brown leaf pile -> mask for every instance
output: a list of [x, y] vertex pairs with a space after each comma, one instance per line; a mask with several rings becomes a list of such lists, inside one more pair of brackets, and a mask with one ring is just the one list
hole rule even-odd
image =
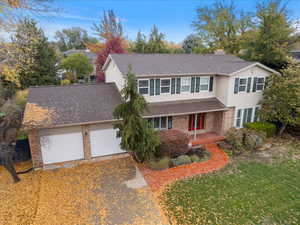
[[43, 126], [52, 125], [53, 120], [55, 115], [55, 111], [51, 109], [41, 107], [35, 104], [31, 103], [27, 103], [25, 110], [23, 122], [24, 125], [28, 127], [35, 126]]

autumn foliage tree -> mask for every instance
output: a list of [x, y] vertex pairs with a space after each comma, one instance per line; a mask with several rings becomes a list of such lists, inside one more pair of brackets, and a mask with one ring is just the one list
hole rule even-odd
[[113, 53], [120, 53], [118, 54], [126, 53], [126, 52], [123, 46], [123, 39], [120, 37], [111, 37], [106, 41], [103, 49], [98, 53], [96, 61], [96, 68], [97, 82], [104, 82], [105, 80], [104, 73], [102, 70], [102, 68], [108, 56]]

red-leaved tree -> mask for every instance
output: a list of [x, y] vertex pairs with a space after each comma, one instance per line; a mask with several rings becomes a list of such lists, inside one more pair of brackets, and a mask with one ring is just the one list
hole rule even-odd
[[105, 80], [105, 76], [103, 70], [102, 72], [102, 68], [109, 54], [117, 53], [119, 54], [126, 53], [126, 50], [125, 50], [122, 37], [117, 37], [111, 36], [110, 38], [106, 40], [105, 44], [102, 50], [98, 53], [97, 58], [95, 64], [96, 64], [96, 68], [97, 82], [104, 82]]

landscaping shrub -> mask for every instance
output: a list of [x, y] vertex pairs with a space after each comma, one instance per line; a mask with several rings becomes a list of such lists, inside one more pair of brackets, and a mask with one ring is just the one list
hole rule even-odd
[[268, 122], [264, 122], [260, 121], [258, 122], [248, 123], [244, 125], [245, 127], [246, 128], [257, 131], [265, 132], [265, 133], [268, 138], [274, 136], [276, 134], [277, 130], [276, 125], [272, 123]]
[[161, 156], [167, 156], [173, 158], [182, 155], [186, 154], [189, 150], [189, 145], [188, 147], [189, 139], [188, 135], [178, 130], [164, 130], [159, 132], [160, 139], [161, 143], [159, 148], [158, 153]]
[[232, 150], [234, 155], [240, 154], [241, 153], [245, 151], [253, 151], [263, 146], [265, 139], [266, 136], [264, 132], [260, 132], [245, 128], [239, 129], [231, 128], [227, 133], [225, 139], [226, 137], [226, 142], [231, 146], [230, 150]]
[[159, 170], [168, 169], [171, 163], [171, 159], [168, 157], [163, 157], [163, 158], [157, 161], [153, 160], [149, 162], [149, 167], [154, 170]]
[[195, 155], [191, 155], [190, 158], [192, 162], [199, 162], [200, 161], [200, 157], [194, 154]]
[[190, 157], [187, 155], [180, 155], [182, 156], [178, 156], [177, 158], [171, 160], [174, 166], [177, 166], [191, 163], [192, 162]]

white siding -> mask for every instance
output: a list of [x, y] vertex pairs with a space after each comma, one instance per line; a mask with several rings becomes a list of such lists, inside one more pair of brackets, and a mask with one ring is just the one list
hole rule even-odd
[[[162, 94], [154, 96], [150, 96], [149, 94], [144, 96], [147, 102], [161, 102], [170, 101], [183, 100], [196, 99], [207, 98], [211, 98], [216, 96], [216, 79], [214, 76], [213, 90], [212, 92], [206, 91], [201, 91], [198, 93], [193, 93], [189, 92], [177, 94], [170, 94], [172, 93], [166, 94]], [[159, 79], [167, 78], [171, 78], [169, 77], [153, 77], [156, 78], [161, 78]], [[208, 75], [204, 75], [204, 77], [209, 77]], [[190, 76], [185, 76], [188, 77], [192, 77]], [[144, 79], [144, 78], [140, 78], [140, 79]], [[145, 78], [145, 79], [149, 79], [147, 78]]]
[[228, 99], [228, 92], [229, 82], [230, 78], [227, 76], [217, 76], [216, 79], [216, 97], [225, 105], [227, 105]]
[[107, 83], [114, 82], [116, 85], [119, 91], [121, 91], [124, 86], [125, 82], [124, 76], [123, 75], [118, 68], [113, 60], [111, 60], [107, 67], [105, 71], [105, 82]]
[[[253, 80], [254, 77], [266, 77], [272, 74], [268, 71], [257, 66], [255, 66], [239, 73], [229, 78], [228, 95], [228, 99], [227, 106], [230, 107], [242, 108], [253, 107], [257, 105], [262, 98], [263, 96], [261, 91], [259, 92], [252, 92]], [[235, 94], [234, 91], [234, 86], [235, 78], [238, 77], [252, 77], [251, 91], [248, 94], [247, 92], [243, 93], [239, 93]]]

